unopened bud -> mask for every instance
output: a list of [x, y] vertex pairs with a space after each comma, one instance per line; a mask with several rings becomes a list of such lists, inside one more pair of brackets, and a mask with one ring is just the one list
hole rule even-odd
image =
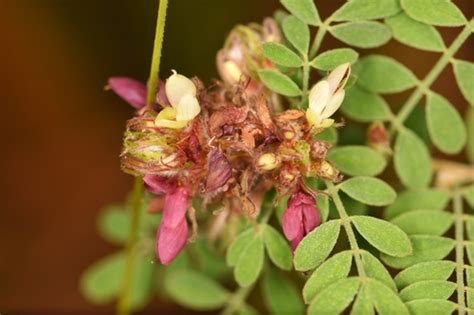
[[367, 133], [367, 141], [370, 146], [381, 153], [387, 155], [391, 154], [391, 150], [390, 145], [389, 136], [384, 124], [381, 122], [373, 122], [369, 127]]
[[264, 171], [270, 171], [278, 167], [280, 163], [280, 161], [276, 154], [272, 153], [265, 153], [258, 158], [257, 161], [256, 165], [259, 170]]

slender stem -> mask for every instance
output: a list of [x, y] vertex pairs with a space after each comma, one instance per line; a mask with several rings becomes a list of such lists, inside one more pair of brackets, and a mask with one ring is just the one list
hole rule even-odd
[[302, 103], [306, 102], [308, 98], [309, 81], [310, 67], [308, 60], [308, 56], [304, 56], [303, 75], [303, 88]]
[[148, 82], [147, 101], [147, 105], [149, 106], [153, 103], [155, 98], [158, 80], [163, 40], [164, 36], [164, 31], [166, 19], [166, 15], [168, 4], [168, 0], [160, 0], [159, 4], [155, 34], [152, 59], [149, 78]]
[[221, 315], [230, 315], [235, 313], [236, 311], [241, 310], [242, 306], [246, 299], [253, 289], [254, 285], [251, 285], [247, 287], [239, 287], [239, 289], [229, 297], [228, 302], [226, 308], [222, 309]]
[[457, 294], [457, 302], [459, 306], [458, 310], [458, 314], [462, 315], [465, 314], [465, 307], [466, 309], [465, 300], [464, 270], [464, 225], [462, 203], [462, 197], [460, 192], [458, 188], [456, 188], [454, 194], [453, 204], [454, 208], [455, 226], [455, 236], [456, 246], [455, 250], [456, 254], [456, 272]]
[[[418, 85], [418, 86], [408, 99], [399, 112], [397, 116], [398, 123], [403, 124], [413, 110], [421, 99], [426, 91], [428, 91], [430, 87], [433, 83], [438, 77], [444, 68], [449, 64], [451, 60], [454, 55], [469, 36], [472, 30], [474, 24], [474, 20], [471, 20], [464, 28], [459, 34], [456, 39], [452, 42], [451, 46], [446, 50], [438, 61], [435, 65], [427, 75]], [[391, 132], [393, 135], [393, 128]]]
[[349, 243], [351, 248], [354, 252], [356, 266], [359, 276], [364, 277], [366, 276], [362, 261], [361, 255], [361, 251], [359, 247], [353, 230], [348, 216], [344, 206], [339, 196], [338, 191], [336, 187], [332, 182], [326, 180], [326, 185], [331, 196], [333, 200], [342, 222], [344, 228], [348, 237]]
[[139, 225], [141, 202], [143, 194], [143, 188], [142, 179], [139, 177], [135, 177], [134, 185], [131, 202], [131, 227], [127, 242], [125, 267], [124, 267], [122, 288], [117, 305], [117, 314], [122, 315], [127, 315], [130, 311], [130, 298], [133, 282], [134, 258], [135, 245], [137, 240], [138, 229]]
[[310, 50], [309, 56], [309, 60], [312, 60], [316, 55], [327, 32], [329, 24], [331, 23], [331, 17], [330, 17], [324, 21], [320, 26], [317, 32], [313, 43]]

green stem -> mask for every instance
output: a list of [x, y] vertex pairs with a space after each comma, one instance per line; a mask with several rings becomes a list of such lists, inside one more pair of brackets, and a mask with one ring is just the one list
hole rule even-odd
[[308, 56], [304, 56], [303, 75], [303, 88], [302, 103], [304, 103], [307, 101], [308, 97], [309, 82], [310, 66], [308, 60]]
[[155, 34], [152, 59], [149, 78], [148, 82], [147, 99], [147, 105], [149, 106], [154, 103], [156, 92], [159, 75], [159, 71], [161, 56], [164, 35], [164, 31], [166, 19], [166, 15], [168, 4], [168, 0], [160, 0], [159, 4]]
[[239, 289], [229, 297], [227, 305], [223, 310], [220, 315], [231, 315], [235, 313], [237, 311], [242, 309], [242, 304], [244, 304], [248, 296], [251, 292], [254, 286], [255, 285], [251, 285], [247, 287], [239, 287]]
[[454, 209], [455, 225], [455, 236], [456, 246], [455, 250], [456, 254], [456, 272], [457, 294], [457, 302], [459, 306], [458, 310], [458, 314], [462, 315], [465, 314], [466, 305], [465, 304], [465, 296], [464, 273], [464, 225], [462, 203], [462, 197], [460, 192], [457, 187], [455, 190], [453, 202]]
[[131, 227], [127, 242], [125, 267], [124, 267], [122, 288], [117, 305], [117, 314], [122, 315], [126, 315], [130, 313], [130, 298], [133, 282], [134, 258], [135, 245], [137, 241], [140, 216], [141, 203], [143, 194], [143, 189], [142, 178], [138, 177], [135, 177], [134, 185], [131, 202]]
[[326, 185], [335, 205], [341, 219], [344, 228], [348, 237], [349, 242], [350, 246], [354, 253], [354, 255], [356, 266], [359, 276], [364, 277], [366, 276], [362, 261], [361, 252], [356, 239], [355, 234], [350, 223], [350, 220], [343, 204], [338, 193], [336, 186], [330, 181], [326, 181]]
[[312, 60], [316, 55], [327, 32], [329, 24], [331, 23], [331, 17], [330, 17], [324, 21], [320, 26], [317, 32], [313, 43], [310, 50], [309, 56], [309, 60]]
[[[415, 90], [411, 95], [407, 101], [402, 107], [397, 116], [398, 123], [403, 124], [410, 114], [414, 109], [425, 93], [427, 91], [443, 70], [450, 62], [454, 55], [469, 36], [474, 23], [474, 20], [471, 20], [464, 28], [459, 34], [456, 39], [452, 42], [451, 46], [446, 50], [438, 61], [424, 79], [420, 82]], [[393, 128], [391, 132], [393, 135]]]

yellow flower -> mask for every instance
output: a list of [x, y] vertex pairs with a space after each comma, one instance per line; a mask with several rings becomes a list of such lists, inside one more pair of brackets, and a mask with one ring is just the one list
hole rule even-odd
[[155, 126], [160, 127], [175, 129], [180, 129], [185, 127], [190, 120], [194, 119], [199, 114], [201, 109], [197, 98], [196, 97], [196, 87], [190, 79], [173, 71], [173, 74], [166, 80], [165, 89], [166, 95], [172, 107], [165, 107], [157, 116], [155, 120]]
[[306, 117], [309, 123], [316, 128], [328, 128], [335, 122], [330, 117], [338, 110], [341, 105], [345, 95], [344, 87], [350, 74], [350, 64], [346, 63], [337, 67], [330, 73], [326, 79], [321, 81], [314, 85], [309, 94], [309, 106], [306, 112]]

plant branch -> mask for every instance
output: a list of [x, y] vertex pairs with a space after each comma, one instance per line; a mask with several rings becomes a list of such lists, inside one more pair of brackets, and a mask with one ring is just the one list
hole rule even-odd
[[329, 24], [332, 22], [331, 17], [329, 17], [322, 23], [321, 23], [314, 40], [310, 50], [309, 56], [309, 60], [312, 60], [316, 55], [327, 32]]
[[228, 300], [226, 308], [222, 309], [221, 315], [231, 315], [235, 313], [236, 311], [241, 310], [242, 306], [246, 299], [253, 289], [254, 285], [251, 285], [247, 287], [241, 287], [231, 295], [230, 296]]
[[138, 177], [135, 177], [134, 186], [131, 201], [131, 228], [128, 237], [126, 252], [126, 258], [123, 276], [122, 290], [121, 290], [117, 305], [117, 314], [121, 315], [125, 315], [129, 314], [130, 308], [130, 297], [133, 284], [134, 256], [135, 246], [137, 239], [140, 217], [141, 204], [143, 193], [143, 189], [142, 178]]
[[464, 273], [464, 225], [462, 203], [462, 197], [460, 192], [458, 188], [455, 188], [454, 195], [453, 203], [455, 222], [455, 240], [456, 246], [455, 250], [456, 254], [456, 272], [457, 294], [457, 302], [459, 306], [458, 310], [458, 314], [462, 315], [465, 314], [466, 305], [465, 304], [465, 296]]
[[310, 65], [308, 61], [308, 56], [306, 55], [304, 56], [303, 75], [303, 89], [302, 94], [303, 92], [302, 99], [302, 103], [305, 103], [308, 99], [309, 79], [310, 69]]
[[355, 260], [356, 266], [359, 276], [365, 277], [366, 275], [362, 261], [361, 255], [361, 251], [359, 247], [347, 213], [338, 193], [338, 191], [336, 187], [333, 183], [329, 181], [325, 181], [326, 185], [335, 205], [341, 219], [341, 221], [348, 237], [349, 242], [350, 246], [354, 253]]
[[[417, 87], [402, 107], [398, 114], [396, 119], [401, 126], [404, 122], [433, 83], [438, 77], [442, 71], [450, 62], [452, 58], [469, 36], [472, 28], [474, 24], [474, 20], [471, 20], [463, 29], [452, 43], [449, 48], [447, 48], [441, 57], [424, 79], [420, 81]], [[390, 133], [393, 134], [394, 130], [393, 125]]]

